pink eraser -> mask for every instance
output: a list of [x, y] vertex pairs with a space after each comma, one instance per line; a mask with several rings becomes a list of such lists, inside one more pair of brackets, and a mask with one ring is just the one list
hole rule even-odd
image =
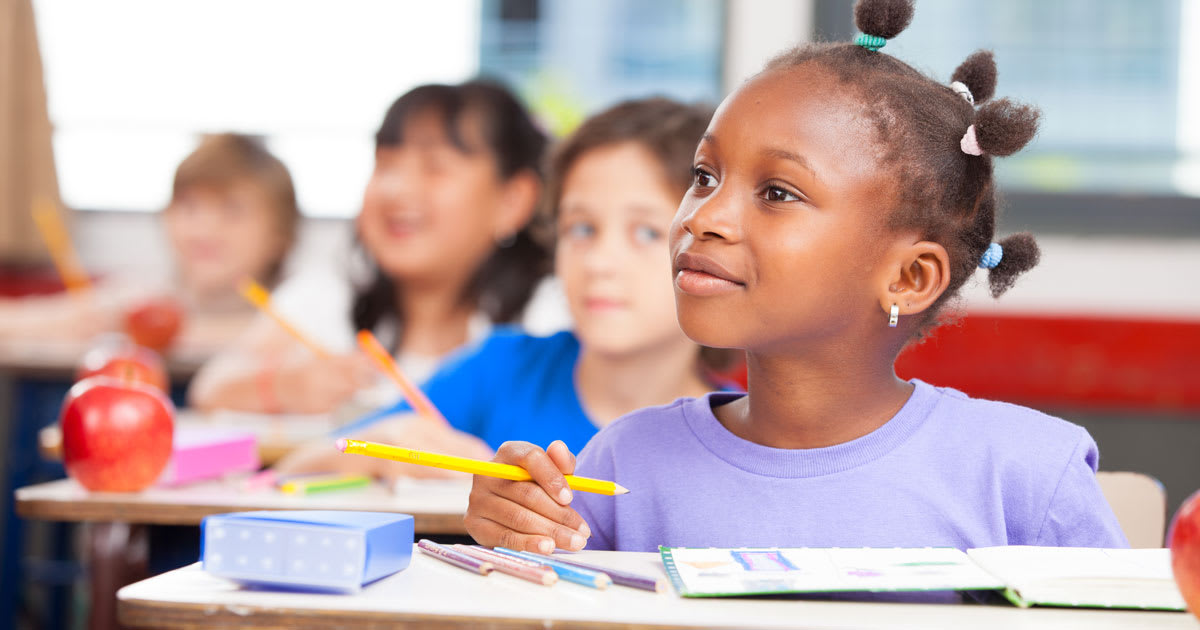
[[246, 431], [216, 427], [177, 427], [174, 436], [172, 455], [163, 474], [159, 480], [160, 484], [175, 485], [222, 477], [233, 473], [257, 471], [260, 466], [256, 434]]
[[348, 445], [346, 438], [340, 438], [335, 441], [335, 446], [339, 451], [344, 453]]

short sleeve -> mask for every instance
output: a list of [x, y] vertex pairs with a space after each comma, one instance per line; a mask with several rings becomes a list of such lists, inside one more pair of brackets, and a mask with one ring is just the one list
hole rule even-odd
[[1035, 543], [1042, 546], [1064, 546], [1114, 548], [1128, 548], [1129, 544], [1107, 500], [1102, 493], [1095, 475], [1098, 465], [1098, 449], [1093, 439], [1084, 431], [1062, 474], [1050, 502]]
[[[615, 549], [615, 497], [579, 492], [574, 494], [572, 506], [583, 518], [592, 532], [585, 549], [608, 551]], [[615, 480], [615, 468], [610, 449], [603, 438], [605, 434], [601, 432], [579, 453], [576, 464], [575, 474], [582, 476], [606, 480]]]
[[353, 296], [349, 280], [341, 277], [331, 268], [315, 267], [303, 271], [281, 283], [271, 294], [271, 306], [280, 316], [294, 325], [308, 337], [336, 353], [350, 352], [356, 348], [351, 316]]

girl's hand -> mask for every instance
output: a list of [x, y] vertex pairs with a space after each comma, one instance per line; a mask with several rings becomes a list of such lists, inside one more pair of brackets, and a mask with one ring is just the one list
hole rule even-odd
[[367, 358], [358, 354], [333, 356], [326, 358], [314, 357], [302, 363], [280, 367], [274, 376], [272, 383], [281, 408], [286, 412], [302, 414], [329, 413], [350, 399], [360, 389], [371, 384], [374, 372]]
[[474, 480], [464, 524], [468, 532], [479, 544], [549, 554], [556, 547], [571, 550], [582, 550], [591, 532], [581, 516], [568, 506], [572, 499], [572, 492], [567, 486], [564, 475], [574, 473], [575, 459], [562, 441], [556, 441], [545, 451], [535, 445], [525, 442], [507, 442], [500, 447], [492, 461], [520, 466], [529, 472], [534, 480], [518, 482], [476, 475]]

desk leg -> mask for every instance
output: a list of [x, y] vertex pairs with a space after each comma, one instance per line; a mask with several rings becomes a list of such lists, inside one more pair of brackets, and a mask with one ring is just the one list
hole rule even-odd
[[87, 551], [89, 562], [88, 570], [90, 579], [89, 590], [91, 607], [88, 626], [89, 630], [118, 630], [116, 593], [119, 588], [148, 577], [148, 538], [146, 526], [119, 522], [92, 523], [88, 532]]

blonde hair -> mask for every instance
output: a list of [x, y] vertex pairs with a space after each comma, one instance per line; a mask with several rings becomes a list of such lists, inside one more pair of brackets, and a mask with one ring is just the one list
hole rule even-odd
[[269, 200], [284, 245], [278, 258], [268, 268], [266, 282], [273, 283], [277, 280], [284, 260], [296, 238], [300, 216], [292, 178], [286, 166], [265, 148], [260, 140], [243, 134], [223, 133], [204, 136], [198, 147], [178, 165], [173, 182], [172, 205], [187, 191], [198, 188], [226, 189], [239, 182], [248, 182], [260, 189]]

